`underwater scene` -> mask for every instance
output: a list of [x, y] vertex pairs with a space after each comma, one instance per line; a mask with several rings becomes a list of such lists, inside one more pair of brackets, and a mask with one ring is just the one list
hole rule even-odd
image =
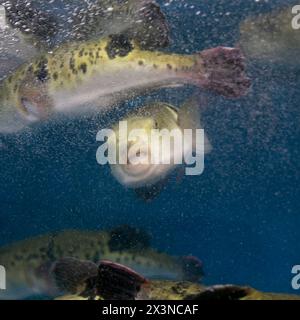
[[37, 0], [0, 0], [0, 299], [105, 299], [193, 300], [202, 299], [300, 299], [300, 53], [300, 2], [291, 0]]

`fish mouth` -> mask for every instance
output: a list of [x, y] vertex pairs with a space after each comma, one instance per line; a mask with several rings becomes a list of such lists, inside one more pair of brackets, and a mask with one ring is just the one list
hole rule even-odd
[[128, 174], [129, 174], [133, 177], [138, 177], [142, 175], [143, 174], [145, 174], [149, 171], [149, 167], [151, 167], [151, 165], [141, 164], [128, 164], [123, 166], [123, 171]]
[[52, 104], [47, 95], [43, 94], [43, 90], [39, 91], [38, 90], [26, 89], [22, 93], [17, 106], [19, 111], [23, 117], [27, 120], [31, 122], [36, 122], [42, 120], [44, 120], [48, 118], [52, 108], [51, 109]]
[[39, 106], [34, 102], [33, 102], [26, 98], [21, 98], [20, 104], [21, 108], [22, 114], [27, 120], [34, 122], [38, 121], [40, 118]]

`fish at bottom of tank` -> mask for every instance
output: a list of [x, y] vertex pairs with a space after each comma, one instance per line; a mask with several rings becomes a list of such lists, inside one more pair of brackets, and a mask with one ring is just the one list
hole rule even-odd
[[197, 258], [190, 256], [175, 257], [158, 251], [151, 247], [151, 236], [143, 230], [127, 226], [120, 226], [111, 230], [91, 231], [68, 230], [51, 234], [42, 235], [14, 243], [0, 248], [0, 264], [6, 268], [6, 290], [0, 292], [0, 299], [23, 299], [38, 296], [54, 297], [58, 295], [57, 286], [53, 283], [50, 271], [57, 260], [68, 257], [73, 259], [88, 260], [92, 263], [97, 263], [101, 260], [108, 260], [124, 264], [136, 270], [149, 278], [181, 280], [200, 281], [204, 274], [202, 262]]
[[56, 298], [60, 300], [191, 300], [195, 301], [206, 300], [222, 300], [226, 301], [233, 300], [300, 300], [300, 296], [295, 295], [268, 293], [260, 292], [250, 287], [246, 287], [233, 285], [218, 285], [209, 287], [196, 283], [181, 281], [162, 281], [148, 280], [131, 269], [122, 265], [102, 260], [99, 266], [89, 261], [82, 261], [74, 259], [63, 259], [55, 263], [52, 273], [58, 287], [62, 290], [69, 294]]

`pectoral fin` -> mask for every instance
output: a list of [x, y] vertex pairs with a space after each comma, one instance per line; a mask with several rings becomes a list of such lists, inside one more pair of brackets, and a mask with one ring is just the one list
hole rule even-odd
[[[183, 104], [183, 106], [179, 109], [178, 114], [178, 118], [179, 126], [183, 129], [192, 129], [193, 131], [193, 135], [196, 129], [203, 129], [203, 124], [202, 126], [201, 120], [200, 105], [205, 104], [206, 102], [203, 96], [194, 96]], [[212, 146], [206, 134], [205, 133], [204, 140], [204, 149], [205, 153], [207, 153], [211, 152], [212, 148]], [[194, 140], [193, 146], [193, 150], [196, 150], [196, 145]]]
[[75, 294], [80, 293], [87, 290], [87, 285], [89, 280], [95, 278], [98, 272], [98, 268], [97, 265], [89, 261], [85, 261], [72, 258], [64, 258], [55, 262], [52, 267], [50, 274], [56, 286], [60, 291], [65, 292], [71, 294]]

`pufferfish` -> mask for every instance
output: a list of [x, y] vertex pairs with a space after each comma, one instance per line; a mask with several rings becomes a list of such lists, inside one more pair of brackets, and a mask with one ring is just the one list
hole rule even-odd
[[[140, 108], [121, 121], [126, 124], [128, 135], [128, 139], [124, 139], [120, 134], [121, 129], [120, 122], [112, 127], [112, 134], [108, 137], [107, 144], [108, 150], [115, 150], [116, 158], [116, 163], [110, 163], [112, 173], [119, 183], [126, 187], [134, 190], [138, 196], [147, 201], [153, 200], [163, 189], [170, 173], [180, 166], [176, 160], [181, 158], [182, 162], [189, 160], [189, 156], [196, 152], [206, 154], [213, 149], [205, 133], [200, 147], [196, 143], [196, 130], [203, 128], [200, 119], [199, 101], [194, 97], [185, 103], [182, 107], [178, 108], [170, 104], [159, 102]], [[192, 130], [193, 134], [192, 139], [186, 140], [181, 144], [181, 148], [177, 148], [179, 143], [175, 136], [170, 135], [171, 140], [164, 140], [168, 134], [177, 132], [183, 136], [186, 129]], [[143, 130], [144, 134], [134, 137], [130, 137], [130, 133], [134, 130]], [[155, 129], [160, 135], [155, 141], [152, 135]], [[157, 161], [152, 162], [153, 157], [153, 153], [156, 153]], [[125, 153], [126, 161], [120, 161]], [[137, 155], [138, 161], [132, 161]], [[133, 152], [130, 151], [134, 148]]]
[[234, 285], [216, 285], [207, 287], [202, 284], [183, 281], [149, 280], [135, 271], [126, 266], [106, 261], [101, 261], [98, 265], [88, 261], [83, 261], [69, 258], [58, 260], [54, 265], [52, 269], [52, 277], [55, 284], [65, 295], [57, 298], [57, 300], [162, 300], [218, 301], [249, 300], [300, 300], [299, 295], [260, 292], [250, 287]]
[[293, 20], [298, 21], [296, 15], [292, 10], [293, 6], [289, 6], [271, 12], [266, 14], [261, 14], [257, 16], [248, 17], [246, 20], [241, 23], [240, 30], [240, 37], [239, 44], [247, 58], [272, 63], [288, 65], [299, 68], [300, 40], [300, 31], [293, 28]]
[[50, 51], [65, 43], [103, 38], [112, 35], [123, 35], [136, 41], [143, 49], [152, 50], [166, 47], [170, 44], [168, 22], [159, 5], [153, 0], [60, 0], [51, 1], [36, 0], [0, 0], [0, 81], [24, 63], [30, 61], [41, 52]]
[[199, 282], [204, 277], [203, 264], [198, 258], [191, 256], [174, 256], [158, 251], [152, 247], [150, 236], [145, 230], [124, 225], [115, 227], [111, 230], [65, 230], [53, 233], [40, 235], [0, 247], [0, 264], [6, 268], [6, 290], [0, 290], [0, 299], [25, 299], [35, 296], [42, 296], [53, 297], [59, 294], [51, 281], [50, 272], [55, 262], [66, 257], [81, 260], [88, 260], [92, 263], [97, 263], [101, 260], [109, 260], [116, 263], [124, 264], [128, 267], [133, 269], [150, 279], [165, 279], [181, 281], [185, 280]]
[[205, 50], [199, 53], [188, 55], [174, 54], [143, 50], [134, 42], [123, 36], [113, 36], [108, 38], [95, 41], [68, 43], [51, 52], [43, 54], [17, 69], [13, 74], [6, 78], [0, 87], [0, 132], [15, 132], [33, 123], [47, 118], [56, 113], [85, 112], [92, 110], [102, 111], [114, 106], [120, 101], [159, 88], [173, 86], [182, 86], [188, 84], [208, 89], [227, 97], [239, 97], [246, 94], [250, 86], [250, 81], [245, 74], [245, 66], [243, 57], [238, 49], [221, 47]]

